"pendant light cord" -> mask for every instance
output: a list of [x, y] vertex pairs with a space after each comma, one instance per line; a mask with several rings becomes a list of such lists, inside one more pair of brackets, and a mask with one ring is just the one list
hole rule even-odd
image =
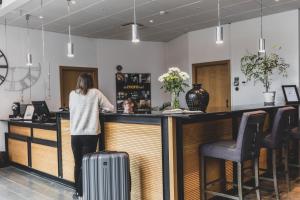
[[5, 43], [5, 51], [8, 55], [7, 48], [7, 19], [5, 16], [5, 25], [4, 29]]
[[[29, 23], [30, 15], [28, 14], [26, 15], [27, 27], [27, 38], [28, 46], [28, 50], [27, 57], [30, 53], [31, 55], [30, 50], [30, 40], [29, 27]], [[30, 79], [29, 83], [30, 81], [29, 88], [29, 98], [31, 102], [32, 94], [32, 87], [31, 89], [32, 85], [31, 72], [31, 67], [29, 64], [28, 68], [29, 66], [29, 73]]]
[[261, 16], [261, 20], [259, 21], [261, 21], [260, 25], [261, 25], [260, 29], [261, 27], [261, 31], [260, 35], [261, 33], [261, 38], [263, 38], [263, 7], [262, 0], [261, 1], [261, 6], [260, 4], [261, 8], [261, 10], [260, 11], [262, 12], [260, 12]]
[[43, 63], [44, 65], [45, 57], [45, 40], [44, 25], [44, 18], [43, 14], [44, 16], [43, 9], [43, 0], [41, 0], [41, 8], [42, 20], [41, 18], [42, 22], [42, 49], [43, 53], [42, 51], [43, 55]]
[[136, 0], [134, 0], [134, 24], [136, 24]]
[[71, 44], [71, 32], [70, 17], [70, 0], [67, 0], [68, 4], [68, 25], [69, 23], [68, 29], [69, 41]]
[[27, 50], [28, 52], [26, 53], [30, 53], [30, 41], [29, 37], [30, 39], [29, 26], [29, 21], [30, 15], [28, 14], [26, 15], [26, 19], [27, 23], [26, 21], [27, 35]]
[[220, 13], [220, 0], [218, 0], [218, 26], [221, 26]]

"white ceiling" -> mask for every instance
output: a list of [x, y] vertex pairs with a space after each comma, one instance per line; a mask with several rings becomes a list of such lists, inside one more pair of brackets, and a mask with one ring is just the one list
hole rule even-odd
[[[75, 35], [95, 38], [118, 39], [122, 39], [126, 40], [130, 39], [130, 26], [124, 27], [121, 25], [132, 22], [133, 8], [133, 0], [76, 0], [76, 4], [71, 6], [71, 18], [68, 20], [66, 0], [43, 0], [43, 9], [41, 9], [41, 0], [30, 0], [30, 1], [10, 12], [4, 16], [0, 17], [0, 23], [3, 25], [6, 17], [8, 25], [26, 27], [26, 21], [24, 15], [29, 13], [33, 16], [30, 22], [30, 27], [34, 29], [41, 29], [41, 21], [37, 16], [44, 15], [45, 30], [60, 33], [67, 33], [68, 21], [72, 24], [72, 34]], [[136, 0], [137, 4], [137, 19], [138, 23], [144, 25], [140, 30], [141, 39], [145, 41], [169, 41], [187, 32], [217, 25], [217, 0]], [[221, 8], [222, 23], [230, 23], [256, 17], [260, 15], [260, 0], [220, 0]], [[300, 8], [300, 0], [263, 0], [264, 8], [264, 15]], [[166, 15], [160, 15], [161, 10], [167, 11]], [[0, 14], [6, 11], [0, 9]], [[153, 19], [154, 23], [148, 21]]]

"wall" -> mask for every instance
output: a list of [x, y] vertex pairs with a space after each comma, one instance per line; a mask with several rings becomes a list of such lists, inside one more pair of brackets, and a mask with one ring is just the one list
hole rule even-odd
[[[66, 49], [67, 35], [48, 32], [45, 33], [45, 61], [43, 61], [42, 52], [42, 42], [41, 31], [35, 30], [30, 30], [30, 44], [33, 57], [33, 65], [36, 66], [42, 62], [42, 68], [41, 75], [38, 81], [32, 88], [32, 96], [30, 100], [29, 95], [29, 90], [24, 90], [24, 103], [28, 103], [32, 100], [44, 100], [47, 94], [48, 76], [48, 68], [50, 64], [51, 84], [51, 91], [50, 98], [46, 98], [46, 100], [50, 110], [55, 111], [60, 107], [60, 89], [59, 66], [99, 67], [99, 84], [100, 88], [114, 104], [115, 102], [115, 67], [120, 64], [124, 67], [124, 72], [129, 72], [152, 73], [152, 94], [153, 106], [161, 105], [166, 98], [164, 94], [160, 89], [160, 85], [157, 80], [158, 76], [165, 71], [165, 44], [156, 42], [142, 42], [138, 45], [134, 45], [130, 42], [126, 41], [110, 40], [101, 40], [79, 37], [73, 37], [72, 39], [75, 45], [75, 56], [72, 60], [66, 56]], [[26, 60], [27, 46], [26, 29], [14, 27], [8, 27], [7, 32], [8, 37], [7, 42], [7, 51], [5, 47], [4, 27], [0, 25], [0, 47], [4, 52], [8, 59], [10, 67], [18, 66], [22, 66], [24, 70], [18, 70], [14, 75], [15, 80], [23, 77], [27, 72], [25, 64]], [[15, 92], [7, 91], [10, 85], [6, 81], [0, 88], [0, 95], [1, 99], [0, 110], [0, 119], [6, 119], [11, 112], [11, 106], [12, 102], [21, 101], [21, 92]], [[2, 133], [6, 132], [6, 123], [0, 123], [0, 151], [4, 150], [4, 137]], [[7, 78], [11, 79], [12, 71]]]
[[[167, 71], [169, 67], [178, 67], [182, 70], [187, 72], [190, 74], [192, 74], [189, 68], [190, 64], [189, 63], [189, 56], [190, 54], [189, 49], [189, 45], [188, 43], [189, 39], [187, 34], [185, 34], [167, 43], [166, 44], [166, 53], [165, 51], [166, 57], [166, 71]], [[185, 99], [185, 95], [180, 95], [180, 99], [181, 105], [186, 107]], [[168, 99], [170, 102], [170, 95], [168, 95]], [[186, 91], [190, 90], [189, 89], [188, 87], [185, 91]]]
[[[240, 59], [248, 52], [257, 52], [258, 48], [259, 28], [259, 18], [234, 23], [224, 26], [224, 44], [220, 45], [215, 45], [215, 27], [205, 29], [191, 32], [166, 44], [174, 49], [166, 53], [171, 55], [166, 56], [166, 63], [170, 63], [173, 58], [180, 58], [183, 60], [171, 64], [176, 64], [186, 71], [192, 74], [192, 64], [222, 60], [231, 60], [231, 78], [240, 77], [240, 82], [246, 80], [240, 70]], [[289, 11], [268, 16], [263, 18], [264, 31], [264, 35], [266, 39], [267, 52], [272, 51], [272, 45], [282, 46], [282, 50], [278, 52], [280, 56], [284, 58], [290, 65], [288, 72], [288, 79], [283, 78], [276, 76], [273, 77], [273, 82], [272, 89], [276, 91], [277, 95], [276, 101], [283, 101], [283, 96], [281, 86], [283, 84], [294, 84], [299, 85], [299, 25], [298, 10]], [[252, 81], [245, 84], [241, 84], [240, 91], [236, 91], [232, 89], [232, 105], [253, 104], [264, 102], [262, 93], [264, 90], [261, 84], [254, 85]], [[188, 56], [179, 50], [185, 49], [188, 45]], [[188, 65], [183, 64], [188, 58]], [[181, 96], [183, 106], [185, 102]], [[182, 38], [188, 38], [183, 40]]]
[[[66, 49], [67, 35], [46, 32], [45, 38], [46, 38], [45, 44], [46, 50], [45, 63], [42, 67], [42, 71], [41, 76], [36, 84], [32, 88], [32, 100], [40, 100], [45, 99], [46, 93], [46, 88], [48, 80], [48, 66], [51, 65], [51, 98], [46, 99], [50, 109], [51, 110], [57, 110], [60, 106], [60, 92], [59, 69], [59, 65], [70, 66], [80, 66], [97, 67], [97, 45], [94, 39], [79, 37], [72, 37], [76, 48], [75, 52], [76, 56], [72, 59], [69, 59], [66, 55]], [[7, 27], [7, 52], [5, 48], [4, 26], [0, 26], [0, 49], [3, 50], [8, 60], [10, 67], [19, 66], [25, 67], [26, 59], [27, 45], [26, 30], [21, 28], [11, 27]], [[0, 96], [1, 100], [0, 109], [0, 119], [6, 119], [11, 112], [11, 106], [12, 102], [19, 101], [21, 100], [21, 92], [11, 92], [6, 90], [10, 87], [7, 81], [4, 84], [0, 86]], [[36, 66], [40, 63], [43, 63], [42, 52], [41, 31], [31, 30], [30, 33], [30, 41], [33, 58], [33, 65]], [[4, 141], [2, 133], [6, 131], [6, 123], [0, 123], [0, 151], [2, 151], [4, 146]], [[26, 74], [27, 70], [17, 70], [14, 75], [16, 79], [20, 79]], [[30, 103], [29, 90], [24, 90], [24, 103]], [[12, 71], [10, 71], [8, 78], [11, 79]]]
[[161, 84], [158, 82], [158, 78], [161, 74], [165, 72], [165, 44], [157, 42], [142, 42], [138, 44], [133, 44], [129, 41], [114, 40], [110, 40], [100, 39], [98, 42], [98, 60], [100, 71], [100, 88], [114, 104], [116, 99], [115, 92], [115, 81], [116, 65], [123, 65], [123, 73], [151, 73], [151, 82], [152, 102], [152, 106], [160, 106], [166, 100], [166, 96], [160, 88]]

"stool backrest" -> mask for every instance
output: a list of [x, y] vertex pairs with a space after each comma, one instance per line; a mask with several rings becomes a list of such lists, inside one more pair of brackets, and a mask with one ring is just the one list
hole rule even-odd
[[237, 143], [237, 148], [241, 153], [241, 161], [252, 159], [259, 156], [259, 153], [261, 138], [263, 130], [264, 123], [266, 116], [266, 112], [264, 111], [255, 111], [253, 112], [248, 112], [243, 114], [239, 128]]
[[285, 139], [289, 136], [288, 135], [286, 131], [294, 124], [291, 123], [294, 123], [296, 115], [296, 109], [293, 107], [286, 107], [282, 108], [279, 108], [276, 113], [275, 118], [274, 117], [271, 133], [271, 141], [272, 145], [276, 148], [279, 148], [281, 145], [284, 139]]

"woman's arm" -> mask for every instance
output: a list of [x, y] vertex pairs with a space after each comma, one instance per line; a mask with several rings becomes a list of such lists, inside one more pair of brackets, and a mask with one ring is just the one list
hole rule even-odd
[[103, 95], [101, 91], [98, 92], [99, 105], [101, 109], [107, 112], [112, 112], [114, 111], [114, 107], [107, 98], [107, 97]]

